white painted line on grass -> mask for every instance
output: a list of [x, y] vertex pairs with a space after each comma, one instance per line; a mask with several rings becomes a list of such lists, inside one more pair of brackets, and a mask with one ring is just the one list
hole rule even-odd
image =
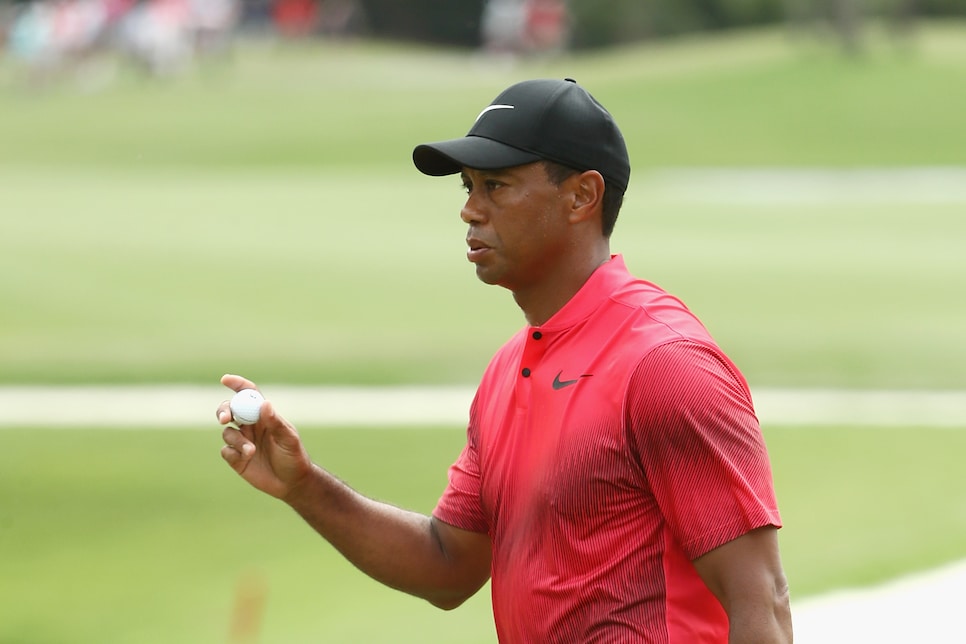
[[[200, 428], [209, 430], [215, 422], [214, 413], [219, 402], [228, 398], [228, 390], [219, 386], [142, 385], [105, 387], [95, 386], [0, 386], [0, 427]], [[283, 415], [298, 426], [465, 426], [475, 388], [467, 386], [330, 387], [266, 385], [262, 390]], [[966, 391], [877, 391], [814, 389], [762, 389], [752, 392], [762, 426], [864, 425], [879, 427], [886, 426], [966, 427]]]
[[[66, 427], [141, 428], [145, 427], [210, 429], [216, 425], [215, 410], [220, 402], [229, 398], [230, 391], [220, 386], [141, 385], [109, 387], [86, 386], [68, 387], [16, 386], [0, 388], [1, 427]], [[261, 389], [280, 413], [297, 426], [374, 426], [465, 425], [474, 390], [467, 387], [436, 387], [414, 386], [382, 387], [327, 387], [266, 385]]]
[[966, 391], [851, 390], [835, 389], [769, 389], [753, 390], [755, 407], [762, 425], [840, 425], [886, 427], [893, 426], [954, 427], [966, 428]]

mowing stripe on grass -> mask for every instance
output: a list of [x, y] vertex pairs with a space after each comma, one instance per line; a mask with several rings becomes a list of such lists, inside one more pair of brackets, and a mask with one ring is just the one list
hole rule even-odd
[[934, 166], [930, 167], [861, 168], [794, 168], [790, 167], [732, 168], [673, 168], [648, 170], [638, 181], [638, 187], [654, 197], [689, 203], [707, 204], [770, 205], [795, 204], [951, 204], [966, 203], [966, 166]]

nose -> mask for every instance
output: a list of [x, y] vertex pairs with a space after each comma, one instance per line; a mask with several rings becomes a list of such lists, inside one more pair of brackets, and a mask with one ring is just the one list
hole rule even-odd
[[474, 199], [472, 194], [468, 196], [466, 201], [460, 212], [460, 217], [465, 224], [479, 223], [485, 220], [485, 215], [479, 206], [478, 201]]

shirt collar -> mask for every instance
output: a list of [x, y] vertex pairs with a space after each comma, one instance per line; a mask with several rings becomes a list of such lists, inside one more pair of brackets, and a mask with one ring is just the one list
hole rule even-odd
[[573, 297], [545, 323], [538, 328], [543, 331], [554, 331], [567, 329], [589, 317], [597, 310], [604, 301], [608, 299], [615, 290], [633, 279], [627, 268], [622, 255], [614, 253], [609, 261], [602, 264], [596, 269]]

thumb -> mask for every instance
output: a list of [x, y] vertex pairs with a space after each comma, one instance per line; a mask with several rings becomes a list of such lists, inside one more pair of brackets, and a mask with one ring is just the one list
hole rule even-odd
[[302, 447], [300, 437], [295, 427], [277, 413], [272, 402], [266, 399], [262, 404], [260, 414], [262, 419], [264, 419], [274, 442], [282, 449], [288, 452], [297, 453], [301, 451]]
[[242, 376], [234, 374], [224, 374], [220, 381], [223, 385], [236, 392], [245, 389], [257, 389], [255, 383]]

